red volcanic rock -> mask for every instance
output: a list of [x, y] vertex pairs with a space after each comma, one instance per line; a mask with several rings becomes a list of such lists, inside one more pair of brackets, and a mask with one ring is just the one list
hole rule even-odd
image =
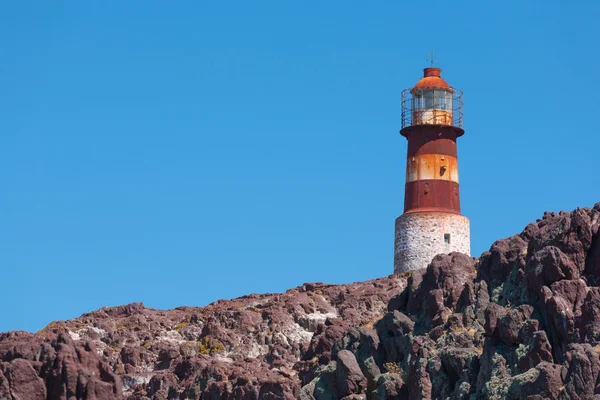
[[[529, 305], [521, 305], [516, 308], [508, 310], [498, 322], [497, 330], [498, 336], [501, 340], [508, 344], [520, 343], [520, 332], [533, 313], [533, 307]], [[534, 331], [537, 330], [537, 321], [533, 320], [536, 325]]]
[[[250, 295], [231, 300], [221, 300], [202, 308], [184, 307], [166, 311], [145, 308], [141, 303], [97, 310], [73, 320], [54, 322], [36, 334], [21, 332], [0, 333], [0, 399], [53, 399], [205, 399], [209, 398], [256, 399], [292, 399], [297, 397], [303, 384], [302, 377], [314, 377], [317, 370], [337, 358], [331, 354], [333, 346], [353, 327], [370, 326], [383, 316], [390, 298], [404, 289], [405, 278], [382, 278], [377, 280], [341, 285], [310, 283], [280, 294]], [[349, 395], [359, 387], [366, 393], [366, 379], [355, 365], [346, 360], [340, 364], [340, 377], [346, 375], [347, 380], [338, 383]]]
[[521, 355], [518, 362], [520, 371], [524, 372], [534, 367], [543, 361], [553, 363], [552, 348], [549, 342], [545, 331], [538, 331], [533, 333], [530, 339], [526, 341], [528, 350], [525, 354]]
[[[358, 345], [360, 334], [351, 329], [333, 348], [343, 347], [353, 352], [362, 371], [379, 371], [380, 375], [364, 374], [368, 379], [367, 399], [397, 398], [400, 391], [405, 390], [401, 398], [435, 399], [440, 398], [487, 398], [534, 399], [591, 398], [600, 395], [599, 377], [600, 373], [600, 291], [594, 286], [599, 280], [598, 275], [600, 203], [592, 209], [578, 209], [570, 213], [546, 213], [541, 220], [527, 226], [521, 234], [498, 241], [476, 261], [460, 254], [437, 255], [426, 270], [413, 272], [409, 277], [404, 291], [390, 299], [386, 315], [376, 323], [377, 347], [367, 352]], [[317, 382], [324, 382], [328, 370], [324, 369], [314, 377]]]
[[7, 379], [4, 375], [2, 371], [3, 368], [0, 365], [0, 398], [3, 399], [9, 399], [11, 398], [10, 389], [9, 383]]
[[565, 380], [565, 387], [566, 393], [572, 396], [570, 397], [579, 396], [583, 398], [588, 398], [599, 391], [596, 390], [598, 376], [600, 372], [600, 359], [598, 353], [588, 344], [570, 344], [566, 356], [566, 362], [567, 370]]
[[527, 399], [536, 398], [543, 399], [580, 398], [578, 395], [565, 397], [562, 393], [564, 391], [562, 377], [563, 368], [559, 365], [543, 362], [523, 374], [517, 375], [511, 380], [511, 384], [508, 393], [506, 397], [513, 399]]
[[8, 363], [3, 363], [0, 367], [1, 374], [0, 377], [0, 386], [0, 394], [4, 394], [2, 398], [8, 399], [33, 400], [42, 399], [46, 398], [46, 387], [43, 380], [40, 378], [30, 362], [24, 359], [18, 358]]
[[347, 350], [342, 350], [337, 354], [336, 381], [337, 392], [340, 397], [344, 397], [353, 394], [360, 394], [366, 391], [367, 381], [360, 368], [353, 353]]
[[121, 380], [113, 372], [110, 366], [99, 357], [93, 342], [79, 343], [75, 344], [69, 334], [61, 332], [52, 343], [52, 347], [56, 350], [56, 358], [52, 361], [52, 366], [45, 377], [48, 390], [48, 398], [57, 399], [69, 399], [73, 397], [88, 398], [117, 399], [121, 397]]
[[592, 208], [577, 209], [572, 212], [548, 213], [517, 235], [497, 241], [477, 259], [456, 253], [437, 255], [426, 269], [399, 276], [343, 285], [308, 283], [280, 294], [250, 295], [231, 300], [221, 300], [204, 307], [183, 307], [166, 311], [149, 309], [138, 303], [93, 311], [73, 320], [54, 322], [36, 334], [20, 332], [0, 333], [0, 399], [129, 399], [134, 400], [205, 399], [408, 399], [600, 399], [600, 202]]
[[388, 374], [382, 374], [378, 377], [376, 389], [370, 393], [370, 398], [380, 400], [402, 400], [407, 398], [407, 388], [399, 375], [392, 373]]

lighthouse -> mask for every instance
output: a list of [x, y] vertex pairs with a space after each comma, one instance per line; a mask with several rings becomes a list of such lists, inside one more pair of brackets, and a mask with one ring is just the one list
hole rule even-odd
[[441, 76], [441, 68], [424, 68], [424, 75], [413, 87], [402, 92], [402, 128], [399, 133], [408, 140], [404, 202], [404, 213], [395, 221], [394, 260], [394, 273], [399, 273], [426, 268], [434, 256], [441, 253], [458, 252], [470, 255], [470, 224], [468, 219], [461, 214], [459, 188], [457, 139], [464, 134], [462, 92], [450, 86]]

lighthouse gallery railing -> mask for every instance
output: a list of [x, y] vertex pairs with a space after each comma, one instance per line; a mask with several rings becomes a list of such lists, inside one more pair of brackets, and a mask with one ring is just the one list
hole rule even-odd
[[[412, 89], [406, 89], [402, 91], [401, 106], [401, 124], [402, 128], [414, 125], [433, 124], [438, 124], [447, 125], [450, 120], [447, 115], [451, 115], [451, 125], [458, 127], [463, 129], [464, 119], [463, 110], [462, 91], [452, 87], [452, 108], [450, 111], [434, 107], [438, 102], [435, 96], [437, 91], [433, 90], [433, 100], [431, 103], [433, 106], [416, 110], [413, 109], [413, 95], [411, 92]], [[436, 112], [445, 114], [443, 120]]]

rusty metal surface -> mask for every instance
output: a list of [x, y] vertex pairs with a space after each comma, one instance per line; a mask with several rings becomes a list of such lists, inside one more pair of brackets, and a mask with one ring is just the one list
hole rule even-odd
[[405, 186], [405, 201], [404, 212], [415, 212], [419, 211], [432, 210], [457, 213], [460, 213], [460, 207], [459, 186], [456, 182], [440, 180], [419, 180], [411, 182], [407, 182]]
[[437, 67], [427, 67], [423, 69], [423, 76], [426, 77], [441, 77], [441, 69]]
[[425, 154], [407, 158], [406, 175], [406, 182], [410, 182], [418, 180], [441, 180], [452, 181], [458, 183], [458, 161], [456, 157], [440, 154]]
[[410, 137], [414, 138], [421, 137], [431, 140], [435, 138], [447, 138], [454, 139], [463, 135], [464, 131], [462, 128], [454, 126], [442, 125], [412, 125], [404, 128], [400, 130], [400, 134], [408, 138]]
[[422, 78], [415, 84], [414, 89], [421, 88], [450, 88], [450, 86], [441, 76], [441, 68], [429, 68], [424, 68], [424, 73]]
[[417, 139], [410, 139], [408, 145], [408, 149], [407, 156], [412, 157], [424, 154], [440, 154], [452, 156], [457, 157], [457, 152], [456, 141], [449, 139], [443, 139], [431, 140], [426, 142], [423, 140], [418, 142]]
[[408, 139], [408, 157], [415, 156], [421, 154], [444, 154], [457, 156], [456, 137], [462, 135], [464, 131], [462, 129], [450, 126], [425, 126], [414, 126], [403, 129], [400, 133]]

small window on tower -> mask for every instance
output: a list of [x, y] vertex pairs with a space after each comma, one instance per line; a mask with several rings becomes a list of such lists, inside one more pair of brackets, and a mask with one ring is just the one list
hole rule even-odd
[[444, 241], [446, 244], [450, 244], [450, 241], [451, 235], [447, 233], [445, 234], [444, 235]]

